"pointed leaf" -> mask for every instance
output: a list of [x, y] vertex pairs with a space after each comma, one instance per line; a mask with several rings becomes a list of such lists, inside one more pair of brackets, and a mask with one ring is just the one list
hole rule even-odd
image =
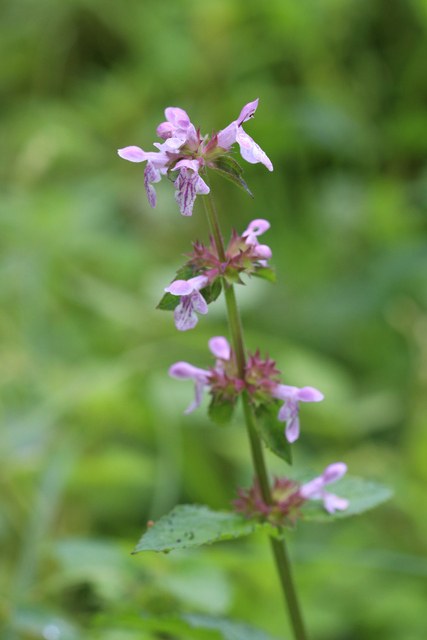
[[268, 405], [261, 405], [255, 410], [257, 428], [260, 436], [264, 441], [266, 445], [271, 451], [291, 465], [292, 463], [292, 456], [291, 445], [286, 438], [284, 432], [284, 423], [278, 421], [277, 415], [280, 407], [279, 403], [272, 403]]
[[205, 299], [208, 305], [209, 304], [217, 299], [222, 291], [222, 287], [220, 278], [216, 278], [212, 284], [205, 287], [201, 290], [201, 293]]
[[173, 311], [180, 303], [180, 297], [172, 294], [167, 291], [160, 301], [156, 308], [162, 310], [169, 310]]
[[270, 267], [257, 267], [253, 272], [252, 270], [252, 275], [266, 280], [273, 283], [276, 281], [276, 275], [274, 269]]
[[231, 156], [225, 155], [221, 155], [216, 159], [214, 164], [210, 165], [212, 169], [216, 171], [225, 178], [229, 180], [247, 192], [253, 198], [253, 196], [242, 177], [243, 171], [242, 167]]
[[208, 410], [208, 414], [211, 420], [215, 423], [222, 426], [229, 424], [232, 418], [234, 410], [235, 405], [230, 401], [226, 401], [220, 402], [213, 399], [209, 406]]
[[162, 517], [149, 528], [137, 545], [133, 553], [146, 550], [167, 551], [199, 546], [203, 544], [210, 544], [214, 542], [248, 535], [261, 528], [266, 527], [272, 531], [273, 527], [269, 524], [248, 520], [245, 516], [231, 512], [213, 511], [206, 506], [194, 505], [178, 505], [167, 515]]

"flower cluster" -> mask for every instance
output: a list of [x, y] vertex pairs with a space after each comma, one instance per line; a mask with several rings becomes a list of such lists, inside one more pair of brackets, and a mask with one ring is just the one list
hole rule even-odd
[[266, 504], [263, 499], [258, 481], [255, 479], [253, 487], [246, 489], [237, 489], [238, 499], [232, 502], [236, 512], [244, 514], [249, 518], [254, 518], [262, 522], [267, 521], [276, 526], [293, 526], [297, 518], [302, 515], [300, 508], [309, 500], [322, 500], [324, 508], [331, 514], [338, 510], [344, 510], [349, 506], [349, 501], [326, 491], [324, 487], [337, 481], [344, 476], [348, 467], [341, 461], [328, 466], [320, 476], [305, 484], [300, 483], [287, 478], [275, 479], [271, 492], [272, 498], [272, 504]]
[[[191, 259], [184, 266], [198, 275], [187, 280], [179, 279], [172, 282], [164, 291], [179, 298], [179, 302], [174, 311], [175, 324], [178, 330], [185, 331], [194, 328], [198, 321], [197, 313], [205, 315], [208, 311], [207, 303], [201, 291], [206, 287], [213, 284], [219, 277], [223, 277], [227, 286], [233, 283], [242, 283], [239, 274], [243, 273], [259, 275], [261, 269], [266, 269], [267, 261], [273, 254], [268, 246], [259, 243], [258, 236], [269, 229], [270, 224], [267, 220], [257, 219], [251, 222], [240, 237], [233, 229], [232, 237], [225, 253], [225, 261], [221, 261], [213, 238], [211, 236], [209, 246], [205, 247], [202, 243], [197, 242], [193, 244], [194, 251], [186, 255]], [[271, 274], [275, 273], [270, 269]]]
[[230, 401], [234, 404], [238, 394], [245, 389], [249, 393], [252, 403], [258, 406], [278, 399], [284, 402], [278, 414], [278, 420], [286, 423], [285, 433], [287, 440], [291, 443], [298, 439], [300, 430], [299, 413], [299, 402], [318, 402], [324, 399], [323, 393], [312, 387], [305, 387], [301, 388], [279, 384], [279, 377], [280, 371], [275, 368], [275, 362], [267, 358], [262, 361], [258, 350], [254, 355], [250, 354], [247, 362], [243, 379], [238, 376], [235, 354], [225, 337], [214, 337], [209, 342], [209, 349], [216, 359], [215, 366], [207, 370], [203, 370], [185, 362], [179, 362], [172, 365], [169, 370], [169, 375], [176, 379], [194, 379], [195, 385], [195, 399], [184, 413], [189, 413], [199, 406], [205, 389], [209, 391], [215, 402]]
[[237, 119], [216, 135], [201, 137], [200, 128], [196, 130], [185, 111], [175, 107], [168, 107], [165, 111], [166, 121], [160, 124], [156, 134], [165, 142], [153, 144], [159, 150], [155, 152], [146, 152], [136, 146], [129, 146], [117, 151], [120, 157], [135, 163], [147, 162], [144, 174], [144, 184], [150, 205], [154, 208], [156, 203], [156, 193], [153, 185], [161, 180], [162, 175], [170, 175], [172, 171], [179, 172], [174, 180], [175, 199], [179, 206], [181, 215], [191, 216], [196, 195], [209, 193], [209, 187], [200, 174], [204, 174], [206, 167], [219, 168], [221, 160], [234, 144], [238, 142], [242, 157], [250, 163], [263, 163], [271, 172], [274, 168], [268, 157], [254, 141], [243, 129], [243, 123], [253, 117], [258, 105], [258, 99], [245, 105]]

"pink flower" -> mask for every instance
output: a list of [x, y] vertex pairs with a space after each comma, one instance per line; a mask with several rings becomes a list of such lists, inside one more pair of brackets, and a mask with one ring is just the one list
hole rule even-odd
[[209, 388], [213, 394], [215, 385], [221, 384], [225, 377], [225, 371], [227, 367], [227, 363], [232, 359], [233, 354], [230, 346], [226, 338], [221, 336], [217, 336], [210, 339], [208, 343], [209, 349], [216, 359], [215, 366], [209, 370], [204, 370], [196, 367], [186, 362], [178, 362], [172, 365], [169, 369], [169, 375], [176, 379], [183, 380], [193, 378], [195, 383], [195, 398], [184, 413], [189, 414], [200, 405], [204, 391]]
[[155, 209], [156, 199], [156, 193], [152, 183], [158, 183], [161, 179], [161, 173], [165, 173], [169, 159], [165, 152], [145, 152], [137, 146], [130, 146], [118, 150], [119, 156], [129, 161], [137, 163], [147, 161], [147, 163], [144, 174], [144, 183], [148, 199], [151, 206]]
[[195, 383], [195, 397], [184, 413], [189, 414], [200, 405], [204, 391], [209, 387], [210, 372], [196, 367], [186, 362], [177, 362], [170, 367], [168, 372], [170, 376], [176, 379], [181, 380], [189, 379], [193, 378]]
[[270, 171], [273, 171], [273, 165], [265, 153], [243, 129], [242, 124], [250, 119], [254, 114], [258, 105], [259, 99], [245, 105], [242, 110], [238, 119], [234, 121], [223, 130], [218, 133], [218, 146], [227, 150], [236, 142], [239, 144], [242, 157], [250, 163], [254, 164], [260, 162], [264, 164]]
[[331, 484], [339, 480], [347, 471], [347, 465], [341, 461], [330, 465], [325, 469], [322, 475], [303, 485], [299, 490], [299, 495], [306, 500], [323, 500], [324, 506], [327, 511], [332, 514], [337, 510], [344, 510], [348, 507], [349, 503], [348, 499], [341, 498], [324, 490], [324, 486]]
[[270, 223], [264, 219], [254, 219], [249, 225], [247, 229], [243, 232], [242, 237], [246, 238], [245, 242], [253, 247], [253, 255], [262, 259], [263, 266], [266, 266], [266, 260], [270, 259], [272, 255], [271, 249], [266, 245], [261, 245], [256, 237], [261, 235], [271, 227]]
[[208, 278], [202, 275], [186, 280], [176, 280], [163, 290], [176, 296], [180, 296], [180, 302], [174, 311], [174, 316], [176, 328], [181, 331], [185, 331], [194, 328], [198, 322], [198, 318], [196, 312], [203, 315], [207, 314], [208, 308], [206, 301], [199, 290], [203, 288], [208, 284]]
[[175, 194], [175, 200], [178, 204], [180, 208], [180, 213], [185, 216], [191, 216], [196, 195], [201, 194], [207, 194], [210, 190], [208, 186], [198, 174], [200, 166], [196, 160], [181, 160], [175, 165], [175, 169], [180, 169], [180, 172], [174, 184], [177, 191]]
[[[157, 134], [164, 142], [153, 143], [158, 152], [146, 152], [136, 146], [130, 146], [117, 150], [120, 157], [132, 162], [147, 162], [144, 180], [145, 187], [150, 204], [154, 209], [156, 202], [156, 193], [153, 184], [159, 182], [162, 176], [178, 169], [180, 172], [174, 184], [177, 191], [175, 198], [179, 205], [181, 214], [185, 216], [191, 216], [196, 195], [209, 193], [209, 187], [200, 175], [206, 167], [217, 168], [216, 164], [235, 142], [239, 143], [242, 156], [250, 163], [262, 162], [271, 171], [273, 167], [267, 156], [253, 140], [243, 131], [242, 124], [252, 116], [258, 106], [258, 100], [245, 105], [238, 119], [217, 135], [201, 137], [200, 130], [196, 130], [185, 111], [177, 107], [169, 107], [165, 110], [166, 120], [157, 127]], [[220, 170], [224, 173], [224, 167]]]
[[318, 402], [324, 399], [323, 393], [312, 387], [305, 387], [301, 388], [280, 384], [279, 383], [272, 392], [273, 397], [283, 400], [284, 404], [281, 408], [278, 414], [278, 421], [286, 421], [286, 426], [285, 433], [287, 440], [291, 443], [297, 440], [299, 436], [300, 426], [299, 415], [299, 402]]

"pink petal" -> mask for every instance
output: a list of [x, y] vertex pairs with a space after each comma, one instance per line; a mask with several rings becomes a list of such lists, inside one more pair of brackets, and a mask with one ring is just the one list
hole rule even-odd
[[273, 397], [277, 398], [281, 400], [285, 401], [291, 398], [295, 398], [297, 393], [300, 390], [296, 387], [287, 385], [279, 384], [273, 389], [272, 393]]
[[288, 441], [288, 442], [292, 443], [296, 441], [299, 437], [300, 429], [300, 422], [298, 416], [296, 416], [289, 420], [286, 425], [285, 431], [285, 435]]
[[217, 358], [229, 361], [231, 353], [231, 348], [229, 343], [226, 338], [221, 336], [217, 336], [210, 339], [208, 343], [209, 348], [212, 354]]
[[169, 122], [164, 122], [159, 125], [156, 132], [158, 136], [159, 137], [165, 140], [173, 136], [175, 129], [175, 127]]
[[175, 308], [174, 313], [175, 327], [180, 331], [186, 331], [192, 329], [196, 326], [198, 322], [198, 318], [194, 311], [192, 302], [191, 301], [191, 296], [183, 296], [179, 305]]
[[312, 387], [307, 387], [302, 388], [297, 391], [296, 397], [299, 401], [308, 402], [318, 402], [323, 400], [324, 396], [321, 392], [316, 389]]
[[169, 368], [168, 374], [173, 378], [183, 380], [197, 377], [205, 376], [209, 376], [209, 372], [198, 368], [184, 361], [179, 362], [175, 363]]
[[330, 465], [326, 468], [321, 476], [325, 485], [333, 483], [337, 481], [344, 476], [347, 471], [347, 465], [342, 462], [338, 462]]
[[249, 235], [253, 235], [257, 236], [262, 234], [269, 229], [271, 225], [267, 220], [263, 219], [254, 219], [249, 225], [245, 231], [242, 235], [242, 237]]
[[347, 499], [325, 492], [324, 492], [322, 496], [324, 504], [325, 509], [332, 515], [336, 510], [344, 510], [349, 507], [349, 502]]
[[118, 155], [124, 159], [133, 162], [137, 163], [145, 161], [147, 158], [147, 154], [140, 148], [136, 146], [129, 146], [118, 150]]
[[191, 300], [193, 307], [194, 311], [195, 311], [200, 314], [204, 315], [208, 313], [208, 306], [202, 294], [197, 291], [196, 291], [191, 295], [192, 300]]
[[270, 248], [266, 245], [256, 245], [256, 246], [253, 251], [253, 255], [261, 259], [265, 259], [267, 260], [271, 258], [272, 256], [272, 252]]
[[189, 281], [181, 280], [177, 280], [172, 282], [170, 286], [164, 289], [165, 291], [177, 296], [190, 295], [195, 287]]
[[264, 164], [270, 171], [273, 171], [273, 165], [265, 153], [253, 139], [240, 128], [239, 127], [236, 140], [240, 147], [240, 152], [243, 158], [250, 163], [254, 164], [260, 162]]
[[256, 100], [246, 104], [243, 108], [241, 112], [237, 121], [237, 122], [239, 126], [244, 122], [248, 121], [254, 114], [258, 106], [259, 100], [259, 98]]

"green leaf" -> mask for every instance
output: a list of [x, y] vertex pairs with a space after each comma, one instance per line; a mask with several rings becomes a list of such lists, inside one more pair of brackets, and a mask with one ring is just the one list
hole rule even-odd
[[[350, 500], [348, 508], [342, 511], [337, 511], [333, 514], [328, 514], [322, 505], [322, 501], [310, 501], [304, 504], [301, 510], [303, 514], [302, 518], [306, 520], [327, 522], [344, 518], [366, 512], [388, 500], [393, 496], [393, 491], [389, 488], [376, 482], [371, 481], [364, 479], [350, 476], [346, 476], [339, 481], [330, 486], [326, 487], [326, 491], [333, 493], [340, 497]], [[304, 482], [311, 480], [315, 476], [311, 473], [309, 477], [301, 478], [301, 474], [296, 475], [292, 474], [294, 478]]]
[[172, 294], [167, 291], [160, 301], [156, 308], [162, 310], [173, 310], [179, 305], [180, 301], [180, 297]]
[[134, 614], [125, 616], [117, 616], [113, 619], [107, 618], [97, 626], [119, 627], [122, 629], [148, 631], [151, 637], [159, 638], [160, 634], [180, 640], [277, 640], [261, 630], [249, 625], [224, 618], [198, 614], [168, 615], [156, 617], [148, 616], [138, 616]]
[[213, 511], [206, 506], [194, 505], [178, 505], [170, 513], [154, 523], [141, 538], [133, 553], [146, 550], [165, 551], [194, 547], [219, 541], [245, 536], [261, 528], [266, 527], [270, 530], [274, 528], [269, 524], [248, 520], [245, 516], [231, 512]]
[[203, 288], [201, 292], [207, 303], [209, 304], [217, 299], [221, 293], [222, 289], [221, 280], [220, 278], [216, 278], [213, 283], [213, 284]]
[[[267, 530], [269, 534], [280, 538], [283, 534], [283, 530], [266, 522], [262, 523], [254, 520], [248, 520], [245, 516], [231, 512], [213, 511], [206, 506], [194, 505], [179, 505], [149, 528], [137, 545], [133, 553], [149, 550], [167, 552], [172, 550], [198, 546], [224, 540], [242, 537], [261, 529]], [[321, 501], [309, 501], [302, 506], [300, 519], [310, 521], [329, 522], [365, 512], [392, 498], [392, 490], [376, 482], [353, 477], [345, 477], [331, 487], [331, 492], [350, 501], [347, 509], [330, 514], [324, 509]], [[302, 482], [307, 482], [316, 477], [313, 473], [303, 476], [299, 473], [291, 476]]]
[[229, 424], [232, 418], [234, 410], [235, 405], [230, 401], [216, 401], [213, 398], [208, 409], [208, 414], [211, 420], [215, 423], [222, 426]]
[[270, 267], [257, 267], [255, 271], [250, 272], [255, 276], [266, 280], [273, 283], [276, 281], [276, 275], [274, 269]]
[[215, 160], [215, 164], [211, 164], [211, 168], [216, 171], [225, 178], [229, 180], [247, 192], [253, 198], [253, 196], [242, 177], [243, 171], [242, 167], [230, 156], [224, 154], [220, 156]]
[[278, 456], [283, 459], [291, 465], [292, 463], [292, 456], [291, 445], [287, 440], [284, 433], [284, 423], [278, 421], [277, 415], [280, 407], [279, 403], [274, 403], [267, 405], [261, 405], [255, 410], [256, 419], [256, 423], [259, 434], [269, 449]]

